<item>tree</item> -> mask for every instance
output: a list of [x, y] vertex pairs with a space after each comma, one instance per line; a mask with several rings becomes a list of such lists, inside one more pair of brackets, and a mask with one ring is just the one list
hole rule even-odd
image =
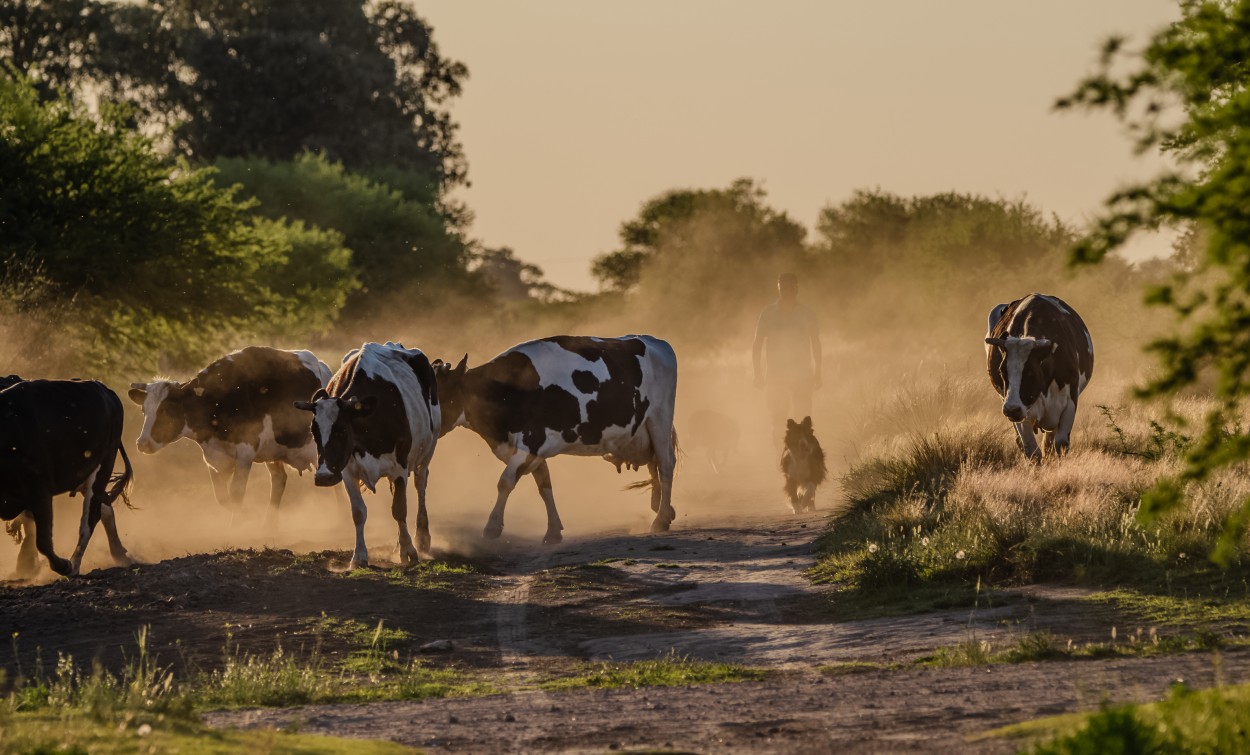
[[282, 327], [310, 333], [332, 322], [347, 293], [357, 286], [341, 234], [288, 223], [253, 220], [251, 204], [212, 184], [211, 171], [166, 162], [148, 140], [127, 127], [128, 109], [104, 103], [97, 119], [64, 98], [43, 102], [34, 82], [20, 77], [0, 78], [0, 244], [0, 256], [26, 277], [26, 296], [17, 306], [38, 306], [45, 302], [74, 302], [79, 318], [91, 331], [83, 340], [83, 352], [111, 365], [129, 348], [140, 362], [159, 350], [188, 360], [218, 347], [216, 334], [268, 332]]
[[273, 162], [261, 159], [230, 158], [218, 160], [215, 181], [222, 188], [238, 186], [242, 194], [258, 199], [257, 212], [271, 219], [291, 218], [340, 232], [347, 247], [353, 251], [353, 264], [363, 285], [362, 294], [393, 293], [413, 285], [467, 281], [469, 256], [464, 239], [432, 204], [411, 200], [404, 192], [346, 169], [343, 165], [319, 155], [304, 152], [293, 161]]
[[408, 4], [394, 0], [255, 0], [245, 3], [222, 0], [143, 0], [131, 4], [95, 0], [0, 0], [0, 54], [24, 72], [37, 74], [59, 89], [100, 88], [111, 99], [132, 103], [143, 120], [169, 134], [178, 153], [207, 164], [221, 157], [249, 156], [284, 161], [312, 149], [355, 169], [386, 165], [424, 174], [439, 189], [465, 180], [465, 161], [446, 104], [459, 93], [468, 71], [462, 63], [442, 58], [429, 27]]
[[[1250, 435], [1238, 421], [1250, 386], [1250, 129], [1250, 0], [1195, 1], [1182, 2], [1182, 18], [1153, 36], [1141, 52], [1127, 52], [1123, 38], [1111, 38], [1104, 46], [1097, 70], [1056, 106], [1110, 111], [1129, 127], [1139, 150], [1159, 149], [1170, 156], [1177, 168], [1109, 197], [1103, 215], [1073, 254], [1077, 262], [1098, 262], [1137, 232], [1170, 225], [1189, 230], [1186, 266], [1168, 282], [1151, 288], [1147, 300], [1175, 311], [1182, 325], [1179, 334], [1155, 342], [1150, 348], [1161, 358], [1163, 371], [1140, 391], [1143, 396], [1167, 395], [1193, 383], [1204, 372], [1215, 372], [1219, 407], [1208, 416], [1202, 436], [1187, 455], [1185, 468], [1176, 478], [1164, 482], [1143, 500], [1142, 516], [1154, 516], [1178, 504], [1189, 483], [1204, 481], [1219, 469], [1250, 458]], [[1226, 562], [1250, 525], [1249, 500], [1229, 521], [1213, 559]]]
[[739, 179], [726, 189], [676, 190], [666, 192], [646, 202], [635, 218], [622, 223], [619, 233], [623, 248], [599, 256], [593, 261], [592, 273], [606, 290], [626, 291], [637, 287], [650, 272], [652, 285], [659, 285], [661, 279], [679, 271], [701, 277], [730, 266], [767, 262], [784, 266], [801, 257], [805, 229], [786, 215], [767, 206], [763, 189], [750, 179]]

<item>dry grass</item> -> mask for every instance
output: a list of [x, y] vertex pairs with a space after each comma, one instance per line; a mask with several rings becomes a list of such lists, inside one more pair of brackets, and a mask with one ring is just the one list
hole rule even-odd
[[[1186, 506], [1148, 524], [1137, 517], [1141, 496], [1160, 479], [1179, 472], [1190, 439], [1186, 428], [1198, 425], [1212, 404], [1203, 398], [1185, 398], [1168, 409], [1150, 404], [1108, 409], [1100, 414], [1101, 425], [1092, 424], [1089, 415], [1069, 457], [1037, 464], [1026, 461], [1013, 446], [1010, 426], [984, 409], [929, 434], [906, 433], [881, 441], [842, 478], [846, 506], [822, 541], [826, 554], [815, 570], [815, 577], [865, 591], [931, 584], [971, 583], [999, 584], [1038, 581], [1162, 585], [1177, 576], [1214, 571], [1206, 561], [1220, 533], [1223, 520], [1250, 497], [1250, 477], [1238, 468], [1190, 488]], [[897, 399], [897, 408], [941, 401], [937, 394], [921, 399], [910, 388]], [[1242, 542], [1229, 579], [1245, 571], [1246, 542]], [[937, 381], [935, 391], [949, 391], [959, 383]], [[959, 390], [954, 391], [954, 406], [964, 406]]]

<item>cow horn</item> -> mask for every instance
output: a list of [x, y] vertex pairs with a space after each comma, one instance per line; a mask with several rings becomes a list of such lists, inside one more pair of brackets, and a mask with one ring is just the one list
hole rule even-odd
[[1052, 345], [1052, 340], [1045, 338], [1037, 338], [1035, 344], [1034, 348], [1046, 348]]
[[145, 389], [149, 386], [145, 383], [134, 382], [136, 383], [131, 383], [130, 388], [133, 389]]
[[467, 364], [468, 354], [466, 353], [462, 358], [456, 367], [454, 371], [462, 372], [466, 370]]

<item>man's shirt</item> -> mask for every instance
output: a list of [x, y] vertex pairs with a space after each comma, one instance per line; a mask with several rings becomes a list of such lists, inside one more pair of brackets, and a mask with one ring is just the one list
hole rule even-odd
[[771, 383], [812, 378], [814, 374], [811, 345], [811, 341], [817, 334], [817, 322], [814, 314], [808, 307], [797, 303], [791, 308], [783, 309], [777, 301], [762, 310], [757, 326], [756, 337], [764, 339], [766, 374], [767, 381]]

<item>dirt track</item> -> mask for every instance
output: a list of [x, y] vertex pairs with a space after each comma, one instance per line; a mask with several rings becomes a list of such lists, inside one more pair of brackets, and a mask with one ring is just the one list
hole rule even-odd
[[[1101, 701], [1157, 698], [1178, 675], [1197, 686], [1213, 683], [1212, 659], [1206, 655], [1134, 660], [1088, 661], [958, 669], [915, 668], [825, 677], [817, 666], [850, 660], [902, 662], [973, 637], [1001, 646], [1022, 633], [1041, 629], [1078, 640], [1107, 640], [1114, 625], [1125, 635], [1135, 626], [1131, 619], [1079, 600], [1079, 591], [1040, 587], [996, 596], [990, 607], [863, 621], [840, 616], [836, 591], [811, 585], [804, 573], [815, 559], [813, 540], [825, 524], [821, 516], [795, 517], [743, 497], [720, 497], [715, 509], [694, 507], [670, 534], [653, 536], [620, 531], [569, 537], [563, 545], [545, 550], [526, 537], [477, 546], [470, 555], [441, 554], [473, 570], [451, 574], [392, 565], [346, 576], [344, 550], [298, 554], [285, 550], [231, 551], [172, 559], [133, 569], [102, 569], [78, 580], [0, 588], [0, 615], [18, 633], [23, 664], [33, 663], [34, 645], [114, 662], [144, 623], [164, 661], [205, 667], [217, 662], [227, 638], [246, 653], [318, 645], [329, 654], [351, 650], [349, 640], [324, 629], [326, 618], [375, 626], [379, 619], [408, 636], [394, 649], [405, 656], [431, 640], [450, 639], [456, 651], [430, 658], [435, 666], [453, 666], [519, 692], [493, 697], [213, 713], [207, 718], [215, 726], [282, 726], [462, 751], [581, 751], [621, 746], [703, 751], [744, 750], [788, 751], [948, 749], [1012, 750], [1000, 740], [967, 745], [964, 737], [1031, 717], [1089, 708]], [[686, 688], [533, 692], [535, 682], [583, 670], [586, 661], [652, 659], [668, 653], [776, 669], [767, 681]], [[1250, 653], [1234, 652], [1223, 658], [1224, 681], [1241, 681], [1250, 673]], [[12, 652], [2, 648], [0, 665], [13, 666]]]

